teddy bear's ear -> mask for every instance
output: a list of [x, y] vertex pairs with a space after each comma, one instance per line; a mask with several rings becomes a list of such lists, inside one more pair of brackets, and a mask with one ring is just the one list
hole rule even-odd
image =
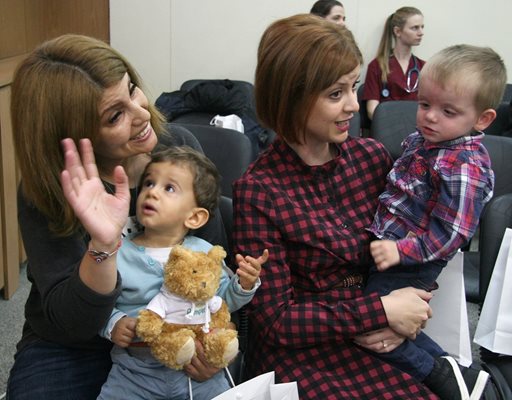
[[224, 249], [220, 246], [217, 245], [212, 247], [208, 253], [208, 256], [217, 263], [221, 263], [222, 261], [226, 256], [227, 255]]
[[180, 245], [175, 245], [172, 250], [169, 258], [169, 262], [175, 262], [181, 259], [182, 260], [187, 261], [192, 257], [189, 250], [184, 247]]

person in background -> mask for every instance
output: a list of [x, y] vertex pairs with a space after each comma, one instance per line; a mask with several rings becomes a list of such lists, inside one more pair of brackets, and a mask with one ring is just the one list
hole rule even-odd
[[412, 48], [419, 45], [423, 37], [424, 19], [420, 10], [414, 7], [402, 7], [397, 10], [386, 19], [376, 58], [369, 63], [365, 80], [362, 101], [366, 103], [366, 110], [369, 120], [373, 118], [374, 112], [379, 103], [392, 100], [417, 100], [418, 81], [419, 73], [425, 62], [416, 56], [412, 54]]
[[311, 14], [319, 16], [327, 20], [340, 25], [344, 26], [346, 19], [345, 11], [344, 7], [342, 3], [336, 0], [317, 0], [313, 5], [310, 11]]
[[[401, 287], [412, 286], [428, 290], [436, 289], [436, 278], [460, 248], [467, 245], [476, 231], [483, 208], [493, 195], [494, 177], [488, 152], [482, 142], [483, 132], [496, 118], [496, 109], [501, 101], [507, 78], [504, 62], [493, 49], [467, 45], [456, 45], [444, 49], [429, 59], [420, 74], [417, 120], [418, 131], [411, 134], [402, 143], [403, 153], [396, 161], [387, 178], [386, 190], [381, 194], [375, 218], [370, 228], [377, 239], [369, 245], [375, 264], [371, 269], [365, 292], [377, 291], [381, 296]], [[414, 341], [407, 340], [395, 350], [381, 355], [383, 359], [414, 376], [444, 400], [479, 399], [484, 391], [488, 377], [486, 372], [460, 366], [425, 334], [421, 333]]]
[[[137, 185], [155, 147], [187, 144], [200, 149], [198, 142], [188, 131], [175, 128], [167, 133], [162, 117], [148, 100], [141, 88], [141, 80], [129, 62], [119, 53], [102, 41], [81, 35], [63, 35], [40, 45], [22, 61], [13, 78], [11, 109], [16, 155], [22, 179], [18, 193], [18, 220], [27, 257], [27, 275], [32, 287], [25, 306], [25, 323], [7, 385], [7, 399], [12, 400], [29, 399], [52, 400], [65, 399], [88, 400], [96, 398], [111, 368], [110, 352], [112, 344], [97, 334], [109, 318], [121, 289], [121, 279], [117, 269], [117, 251], [121, 237], [135, 231], [135, 204]], [[61, 172], [63, 178], [71, 173], [73, 186], [77, 188], [84, 184], [91, 191], [90, 202], [80, 209], [74, 209], [65, 197], [61, 184]], [[219, 370], [203, 364], [200, 351], [186, 371], [195, 380], [206, 380]], [[212, 221], [208, 229], [202, 232], [204, 238], [213, 244], [222, 243], [222, 220]], [[80, 142], [81, 158], [75, 147], [74, 141]]]
[[438, 399], [435, 395], [414, 378], [364, 350], [386, 351], [396, 348], [407, 337], [414, 339], [432, 312], [427, 302], [433, 296], [424, 290], [413, 288], [400, 289], [382, 297], [374, 292], [365, 296], [362, 287], [370, 264], [370, 233], [367, 229], [372, 220], [392, 162], [383, 145], [372, 139], [348, 136], [350, 121], [359, 108], [355, 89], [360, 73], [362, 56], [349, 29], [308, 14], [277, 20], [266, 29], [259, 44], [255, 80], [255, 97], [258, 116], [264, 125], [277, 132], [277, 138], [234, 185], [234, 241], [236, 254], [256, 254], [266, 247], [270, 257], [261, 272], [261, 285], [247, 307], [251, 336], [246, 356], [247, 372], [250, 377], [274, 370], [278, 382], [297, 381], [302, 400], [379, 399]]

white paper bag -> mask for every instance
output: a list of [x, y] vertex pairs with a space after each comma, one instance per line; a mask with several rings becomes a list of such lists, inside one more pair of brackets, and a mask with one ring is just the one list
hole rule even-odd
[[471, 365], [472, 361], [471, 341], [470, 337], [468, 320], [463, 272], [463, 262], [464, 256], [460, 250], [448, 263], [443, 269], [437, 280], [440, 288], [433, 292], [434, 296], [429, 303], [433, 311], [433, 316], [428, 322], [424, 332], [430, 337], [461, 365], [466, 366]]
[[512, 230], [507, 228], [504, 235], [493, 271], [475, 333], [474, 342], [487, 349], [493, 352], [501, 354], [512, 355], [512, 254], [511, 250]]
[[221, 394], [211, 400], [299, 400], [297, 382], [275, 384], [274, 382], [275, 376], [274, 371], [271, 371], [244, 382]]
[[271, 400], [299, 400], [297, 382], [289, 382], [285, 383], [275, 384], [270, 386], [270, 396]]
[[244, 133], [244, 127], [241, 118], [234, 114], [223, 116], [217, 115], [210, 120], [210, 125], [213, 125], [217, 127], [225, 128], [240, 131], [238, 132]]

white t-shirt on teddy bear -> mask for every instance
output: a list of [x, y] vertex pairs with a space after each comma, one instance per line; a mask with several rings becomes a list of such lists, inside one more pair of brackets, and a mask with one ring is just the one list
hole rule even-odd
[[211, 319], [210, 314], [218, 311], [222, 304], [222, 297], [215, 296], [206, 302], [196, 303], [173, 294], [164, 289], [162, 289], [150, 302], [146, 308], [156, 313], [168, 323], [187, 325], [199, 325], [203, 324], [203, 331], [209, 332], [209, 323]]

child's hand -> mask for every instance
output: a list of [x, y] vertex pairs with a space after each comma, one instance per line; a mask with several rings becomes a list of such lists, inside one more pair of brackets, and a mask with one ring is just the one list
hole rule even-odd
[[396, 242], [389, 240], [377, 240], [370, 243], [370, 251], [375, 263], [378, 270], [380, 271], [384, 271], [389, 268], [400, 263], [400, 258]]
[[251, 290], [258, 279], [261, 269], [261, 265], [265, 263], [268, 259], [269, 253], [267, 249], [265, 249], [260, 257], [256, 259], [252, 257], [248, 256], [243, 257], [239, 254], [236, 255], [236, 261], [238, 265], [238, 269], [236, 271], [237, 275], [239, 276], [240, 284], [244, 290]]
[[136, 334], [135, 330], [137, 321], [136, 318], [128, 317], [124, 317], [117, 321], [112, 330], [111, 335], [111, 341], [117, 345], [121, 347], [128, 347], [131, 343]]

